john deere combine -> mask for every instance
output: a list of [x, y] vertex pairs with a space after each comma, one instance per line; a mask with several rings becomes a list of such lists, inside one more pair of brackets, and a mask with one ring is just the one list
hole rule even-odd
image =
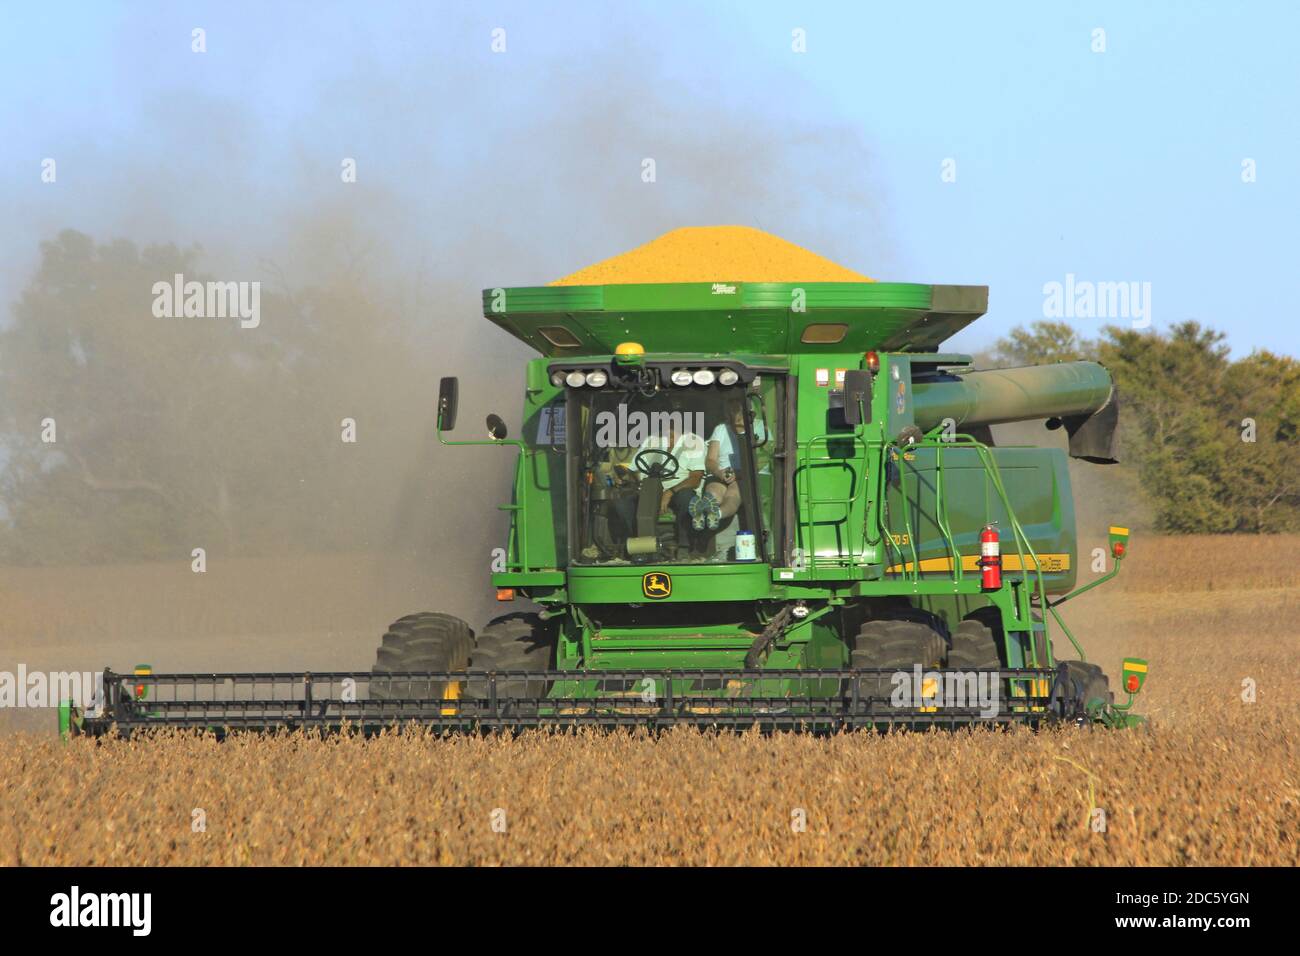
[[940, 344], [986, 311], [987, 288], [909, 284], [728, 282], [537, 287], [485, 290], [484, 316], [541, 354], [527, 364], [519, 438], [494, 414], [485, 439], [456, 441], [457, 379], [441, 381], [437, 431], [444, 446], [493, 445], [516, 460], [505, 567], [491, 576], [500, 601], [532, 601], [540, 610], [506, 614], [479, 630], [445, 613], [415, 613], [390, 626], [372, 672], [316, 674], [105, 674], [105, 698], [93, 711], [64, 713], [68, 728], [93, 733], [170, 724], [221, 729], [291, 726], [377, 728], [409, 720], [442, 729], [479, 730], [547, 725], [676, 725], [816, 729], [1067, 720], [1125, 726], [1147, 665], [1126, 661], [1123, 703], [1065, 625], [1059, 605], [1116, 575], [1125, 555], [1127, 529], [1111, 528], [1111, 571], [1079, 586], [1075, 523], [1066, 453], [1056, 448], [995, 446], [989, 426], [1032, 419], [1066, 430], [1071, 457], [1113, 463], [1119, 397], [1105, 368], [1090, 362], [978, 372], [968, 356], [939, 352]]

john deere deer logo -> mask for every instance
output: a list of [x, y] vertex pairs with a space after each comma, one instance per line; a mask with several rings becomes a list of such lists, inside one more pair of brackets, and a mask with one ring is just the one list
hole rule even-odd
[[643, 575], [643, 592], [646, 597], [654, 599], [662, 599], [670, 596], [672, 590], [671, 579], [668, 574], [660, 572], [651, 572]]

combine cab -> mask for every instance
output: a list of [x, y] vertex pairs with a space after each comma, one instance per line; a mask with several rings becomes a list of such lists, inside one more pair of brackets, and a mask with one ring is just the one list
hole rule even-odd
[[[799, 284], [738, 282], [497, 289], [484, 291], [484, 316], [541, 354], [527, 364], [521, 435], [512, 438], [500, 417], [489, 416], [486, 440], [454, 440], [457, 380], [440, 384], [438, 432], [444, 446], [492, 445], [517, 458], [506, 569], [491, 576], [500, 601], [528, 599], [541, 609], [504, 615], [478, 630], [449, 615], [427, 612], [400, 619], [385, 633], [373, 671], [353, 674], [105, 674], [105, 699], [92, 712], [63, 714], [68, 732], [179, 725], [219, 730], [301, 726], [373, 730], [403, 722], [467, 731], [540, 726], [699, 725], [813, 730], [1066, 720], [1124, 726], [1147, 665], [1130, 660], [1121, 704], [1065, 625], [1058, 606], [1119, 572], [1128, 531], [1111, 528], [1112, 572], [1079, 588], [1074, 512], [1065, 450], [993, 445], [990, 425], [1035, 419], [1068, 432], [1071, 457], [1113, 463], [1119, 397], [1105, 368], [1090, 362], [977, 372], [967, 356], [938, 352], [939, 344], [985, 312], [986, 288], [857, 282]], [[1077, 659], [1057, 659], [1059, 633]]]

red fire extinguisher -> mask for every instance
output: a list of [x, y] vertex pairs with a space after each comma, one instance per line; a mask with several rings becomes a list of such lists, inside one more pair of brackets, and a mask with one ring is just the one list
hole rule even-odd
[[987, 524], [980, 535], [981, 555], [980, 559], [981, 573], [981, 584], [984, 591], [1000, 590], [1002, 582], [1001, 577], [1002, 569], [998, 531], [994, 524]]

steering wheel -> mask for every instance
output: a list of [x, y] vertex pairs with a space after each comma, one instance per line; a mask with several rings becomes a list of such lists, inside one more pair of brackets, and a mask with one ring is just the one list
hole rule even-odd
[[[639, 471], [650, 476], [662, 479], [675, 477], [679, 469], [678, 459], [669, 451], [656, 448], [647, 448], [639, 451], [635, 456], [633, 462]], [[652, 454], [662, 456], [662, 460], [651, 464], [643, 461], [643, 457]]]

